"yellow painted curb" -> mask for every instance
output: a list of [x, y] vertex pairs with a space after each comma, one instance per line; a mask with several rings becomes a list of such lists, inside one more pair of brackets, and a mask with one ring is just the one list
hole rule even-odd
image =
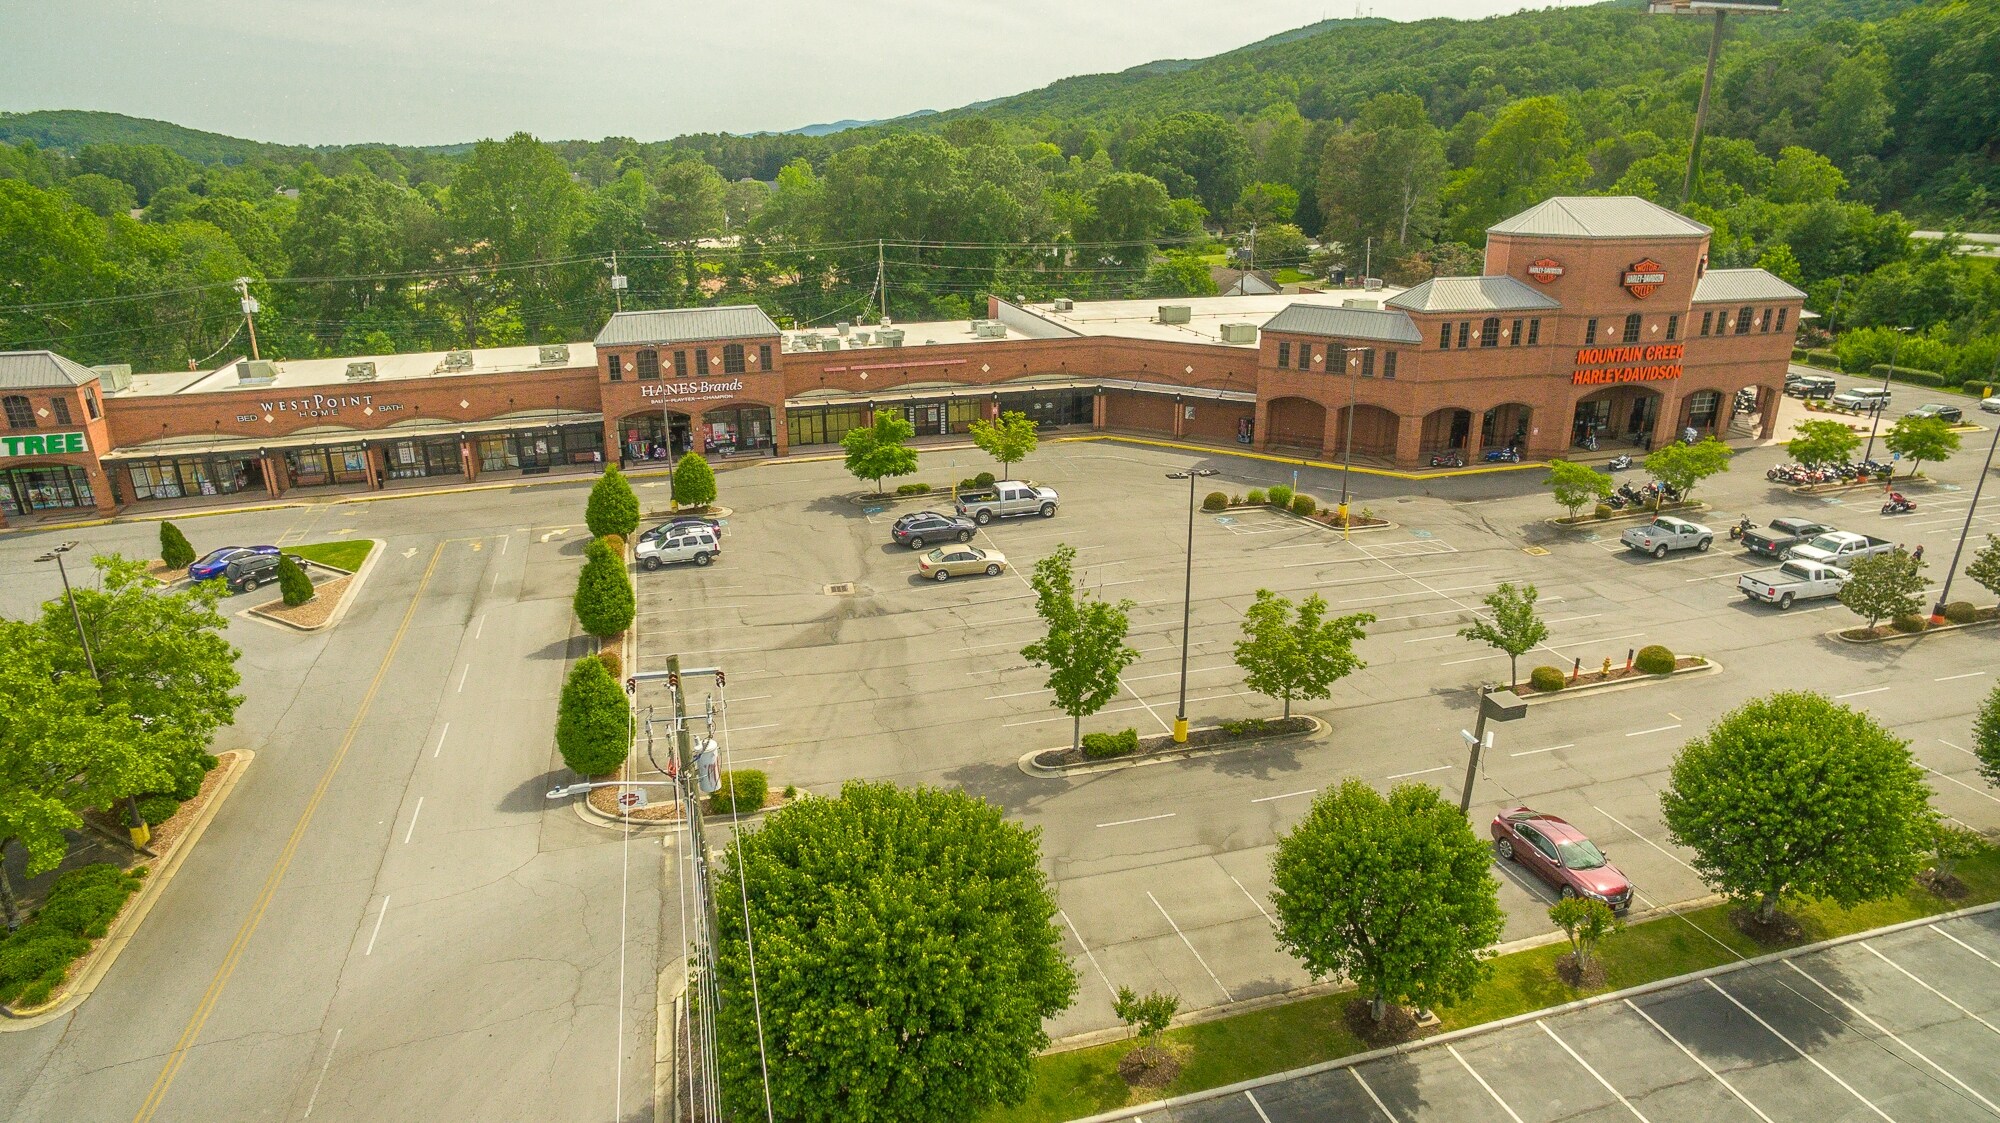
[[1221, 456], [1230, 456], [1281, 464], [1317, 468], [1325, 470], [1350, 470], [1355, 473], [1408, 481], [1419, 481], [1546, 468], [1545, 462], [1528, 461], [1422, 472], [1414, 472], [1357, 465], [1345, 469], [1341, 463], [1306, 458], [1278, 456], [1273, 454], [1114, 434], [1093, 435], [1057, 438], [1066, 441], [1111, 441]]

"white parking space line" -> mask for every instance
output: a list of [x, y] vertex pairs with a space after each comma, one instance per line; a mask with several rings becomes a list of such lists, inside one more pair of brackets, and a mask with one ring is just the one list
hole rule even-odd
[[1096, 824], [1096, 828], [1102, 828], [1120, 826], [1165, 819], [1175, 817], [1177, 813], [1171, 812], [1144, 817]]
[[1265, 1112], [1250, 1090], [1246, 1089], [1244, 1093], [1245, 1097], [1256, 1112], [1262, 1123], [1272, 1123], [1271, 1119]]
[[1835, 700], [1839, 700], [1867, 695], [1886, 691], [1892, 688], [1888, 686], [1877, 687], [1854, 691], [1833, 696]]
[[2000, 1027], [1975, 1013], [1944, 993], [1915, 975], [1882, 953], [1869, 942], [1864, 940], [1859, 945], [1924, 989], [1947, 1003], [1969, 1018], [1977, 1022], [1996, 1034], [2000, 1034]]
[[1934, 923], [1926, 926], [1931, 930], [1963, 948], [1978, 957], [1995, 966], [2000, 968], [2000, 961], [1996, 961], [1989, 956], [1947, 932]]
[[1616, 1088], [1547, 1025], [1546, 1021], [1538, 1020], [1535, 1024], [1552, 1040], [1556, 1043], [1580, 1065], [1608, 1092], [1636, 1118], [1645, 1123], [1650, 1123], [1650, 1119], [1641, 1112]]
[[1599, 806], [1592, 804], [1593, 809], [1618, 826], [1638, 839], [1691, 872], [1696, 872], [1691, 865], [1676, 855], [1666, 850]]
[[1977, 756], [1977, 754], [1969, 750], [1941, 738], [1937, 738], [1938, 742], [1961, 753], [1971, 756]]
[[1468, 1074], [1472, 1076], [1475, 1080], [1515, 1123], [1524, 1123], [1520, 1116], [1504, 1101], [1484, 1078], [1467, 1062], [1453, 1044], [1447, 1044], [1447, 1049], [1450, 1054]]
[[1567, 748], [1575, 747], [1572, 742], [1538, 749], [1528, 750], [1508, 754], [1512, 757], [1518, 757], [1541, 754]]
[[1117, 993], [1099, 964], [1090, 948], [1082, 938], [1072, 920], [1067, 917], [1066, 911], [1059, 909], [1058, 914], [1064, 921], [1094, 969], [1109, 992], [1115, 998]]
[[1719, 1083], [1764, 1123], [1775, 1122], [1731, 1083], [1670, 1033], [1647, 1013], [1627, 998], [1623, 1004], [1636, 1013], [1685, 1055]]
[[1204, 960], [1173, 919], [1159, 903], [1149, 890], [1147, 895], [1183, 942], [1215, 983], [1224, 996], [1225, 1001], [1234, 1001], [1233, 996]]
[[1704, 983], [1794, 1051], [1801, 1058], [1808, 1062], [1888, 1123], [1895, 1123], [1894, 1119], [1818, 1060], [1806, 1052], [1792, 1040], [1747, 1006], [1721, 987], [1712, 979], [1704, 979]]
[[1382, 1113], [1393, 1123], [1398, 1123], [1397, 1116], [1391, 1111], [1365, 1079], [1360, 1072], [1358, 1066], [1352, 1066], [1347, 1069], [1369, 1098]]
[[1313, 789], [1307, 789], [1270, 796], [1254, 798], [1249, 802], [1253, 804], [1306, 795], [1316, 794], [1318, 788]]
[[1542, 904], [1551, 904], [1556, 899], [1547, 894], [1547, 890], [1512, 867], [1514, 863], [1496, 857], [1493, 863], [1506, 878], [1524, 890]]
[[1230, 878], [1265, 919], [1275, 928], [1277, 927], [1275, 919], [1264, 908], [1261, 902], [1232, 874]]
[[2000, 1107], [1883, 1025], [1857, 1006], [1827, 987], [1816, 978], [1798, 966], [1794, 960], [1787, 959], [1783, 962], [1791, 970], [1808, 981], [1894, 1043], [1978, 1100], [1997, 1116], [2000, 1116]]
[[1384, 778], [1393, 780], [1448, 770], [1456, 766], [1448, 764], [1425, 769], [1391, 775]]
[[1982, 671], [1975, 671], [1936, 678], [1934, 678], [1933, 682], [1940, 682], [1951, 681], [1973, 677], [1979, 677], [1984, 675], [1988, 672]]
[[1980, 789], [1967, 784], [1926, 765], [1920, 765], [1928, 773], [1991, 801], [2000, 803], [2000, 798]]
[[1624, 735], [1627, 737], [1633, 737], [1675, 730], [1681, 728], [1681, 724], [1675, 724], [1657, 727], [1636, 731], [1629, 732]]

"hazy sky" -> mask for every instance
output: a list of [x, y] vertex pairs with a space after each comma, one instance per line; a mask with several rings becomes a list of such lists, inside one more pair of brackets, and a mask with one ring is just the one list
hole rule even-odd
[[[107, 110], [267, 141], [313, 144], [359, 142], [446, 143], [528, 130], [548, 140], [626, 135], [651, 141], [689, 132], [779, 130], [845, 118], [868, 119], [949, 107], [1032, 89], [1073, 74], [1115, 71], [1154, 59], [1208, 56], [1321, 18], [1356, 15], [1355, 0], [1003, 0], [725, 0], [694, 4], [662, 0], [244, 0], [0, 0], [0, 30], [9, 63], [0, 70], [0, 110], [67, 108]], [[1479, 17], [1523, 7], [1522, 0], [1398, 0], [1369, 6], [1392, 18]]]

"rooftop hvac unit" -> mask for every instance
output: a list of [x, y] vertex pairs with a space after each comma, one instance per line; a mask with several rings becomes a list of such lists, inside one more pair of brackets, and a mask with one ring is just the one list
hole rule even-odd
[[852, 326], [851, 322], [847, 321], [838, 321], [835, 326], [837, 335], [844, 337], [848, 335]]
[[884, 345], [892, 347], [903, 347], [906, 332], [902, 329], [884, 328], [877, 333], [878, 338]]
[[556, 344], [539, 346], [539, 364], [544, 365], [554, 365], [567, 364], [570, 360], [570, 350], [568, 344]]
[[90, 369], [98, 373], [102, 387], [108, 392], [118, 392], [129, 388], [132, 380], [132, 366], [128, 364], [104, 364], [94, 366]]
[[820, 348], [823, 351], [839, 351], [842, 347], [842, 341], [838, 338], [828, 338], [821, 341]]
[[1383, 286], [1383, 282], [1380, 278], [1364, 277], [1362, 280], [1362, 287], [1368, 291], [1375, 291], [1380, 290]]
[[887, 328], [892, 327], [892, 320], [888, 315], [883, 315], [879, 320], [878, 326], [882, 328]]
[[869, 345], [873, 338], [873, 334], [868, 331], [855, 331], [852, 338], [854, 345], [861, 346]]
[[1184, 305], [1160, 305], [1158, 309], [1158, 322], [1162, 324], [1172, 324], [1185, 325], [1191, 323], [1191, 307]]
[[462, 371], [471, 370], [474, 364], [472, 351], [467, 350], [452, 350], [445, 353], [439, 368], [445, 371]]
[[1380, 310], [1382, 304], [1378, 299], [1358, 298], [1345, 298], [1342, 302], [1342, 307], [1351, 309]]
[[238, 360], [236, 367], [240, 383], [261, 383], [274, 381], [278, 372], [276, 362], [268, 360], [246, 360]]
[[1234, 344], [1251, 344], [1257, 342], [1258, 332], [1256, 325], [1248, 323], [1223, 323], [1218, 330], [1222, 342]]
[[1058, 312], [1069, 312], [1073, 310], [1074, 306], [1073, 300], [1065, 297], [1056, 299], [1053, 304], [1053, 309]]
[[1004, 339], [1008, 333], [1005, 325], [996, 321], [979, 323], [974, 330], [975, 337], [990, 339]]
[[350, 381], [374, 381], [377, 377], [377, 364], [372, 361], [358, 361], [346, 363], [345, 376]]

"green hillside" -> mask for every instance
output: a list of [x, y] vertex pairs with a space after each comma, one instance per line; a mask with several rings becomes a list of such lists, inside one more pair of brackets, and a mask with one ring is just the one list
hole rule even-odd
[[55, 149], [72, 154], [92, 144], [159, 145], [200, 164], [239, 163], [258, 158], [275, 159], [299, 156], [309, 149], [253, 141], [184, 127], [169, 122], [132, 117], [115, 113], [75, 110], [44, 110], [18, 113], [0, 113], [0, 142], [17, 144], [26, 139], [43, 148]]

